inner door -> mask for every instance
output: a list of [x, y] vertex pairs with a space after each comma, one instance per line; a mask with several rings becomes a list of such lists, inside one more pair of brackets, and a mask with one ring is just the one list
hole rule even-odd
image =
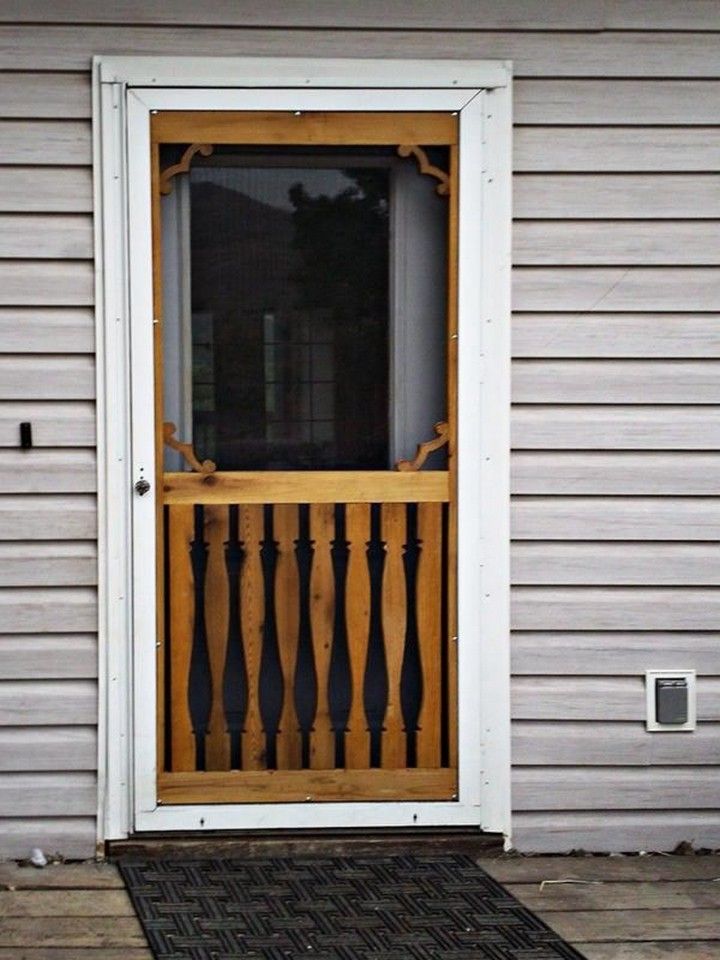
[[158, 569], [158, 802], [177, 804], [446, 800], [457, 797], [456, 544], [456, 377], [457, 117], [447, 114], [171, 112], [152, 115]]

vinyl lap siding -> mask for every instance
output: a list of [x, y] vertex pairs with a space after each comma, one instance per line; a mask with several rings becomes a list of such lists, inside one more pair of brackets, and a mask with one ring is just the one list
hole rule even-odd
[[[513, 506], [513, 678], [514, 841], [523, 850], [670, 848], [680, 840], [720, 845], [719, 769], [720, 677], [715, 636], [719, 620], [720, 364], [720, 125], [720, 20], [714, 3], [657, 3], [597, 2], [375, 2], [195, 2], [5, 0], [0, 11], [0, 313], [0, 790], [0, 855], [23, 855], [36, 843], [69, 856], [91, 855], [95, 842], [96, 606], [91, 135], [89, 66], [91, 54], [262, 55], [485, 57], [515, 61], [515, 140]], [[644, 734], [642, 671], [677, 666], [698, 669], [700, 728], [694, 735]], [[17, 450], [17, 423], [32, 420], [36, 450]]]

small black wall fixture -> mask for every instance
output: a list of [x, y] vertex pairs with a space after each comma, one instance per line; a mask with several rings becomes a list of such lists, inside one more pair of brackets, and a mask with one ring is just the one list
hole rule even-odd
[[20, 445], [22, 449], [29, 449], [33, 447], [32, 434], [32, 424], [29, 422], [21, 422], [19, 426], [20, 428]]

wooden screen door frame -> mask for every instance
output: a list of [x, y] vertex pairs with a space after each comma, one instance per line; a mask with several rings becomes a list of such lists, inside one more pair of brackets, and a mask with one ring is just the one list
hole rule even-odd
[[[104, 692], [101, 808], [103, 837], [123, 836], [133, 831], [470, 825], [509, 836], [509, 480], [510, 71], [507, 64], [479, 62], [403, 61], [101, 58], [95, 61], [99, 227], [98, 250], [103, 269], [99, 285], [98, 328], [100, 339], [101, 550], [101, 686]], [[259, 804], [162, 804], [157, 798], [155, 598], [156, 554], [154, 489], [142, 497], [131, 492], [137, 480], [155, 481], [153, 307], [150, 119], [154, 110], [214, 111], [405, 112], [433, 111], [457, 113], [459, 128], [458, 291], [458, 720], [459, 783], [457, 800]]]

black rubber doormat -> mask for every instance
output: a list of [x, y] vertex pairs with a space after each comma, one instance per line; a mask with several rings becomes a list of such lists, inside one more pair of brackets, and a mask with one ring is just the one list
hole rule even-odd
[[157, 960], [228, 960], [235, 957], [262, 960], [410, 960], [559, 960], [584, 960], [578, 953], [475, 864], [470, 857], [454, 855], [423, 856], [297, 857], [290, 858], [120, 861], [119, 867], [139, 918]]

